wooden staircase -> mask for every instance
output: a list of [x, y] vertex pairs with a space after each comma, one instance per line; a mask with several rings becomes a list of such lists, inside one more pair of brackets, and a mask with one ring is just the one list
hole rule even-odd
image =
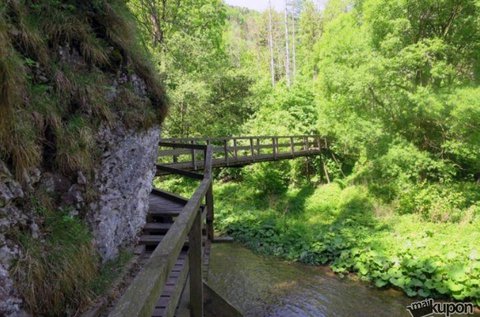
[[[157, 176], [168, 174], [175, 174], [199, 180], [200, 184], [189, 199], [167, 192], [155, 189], [150, 194], [147, 220], [135, 251], [143, 266], [110, 312], [109, 317], [184, 317], [176, 315], [183, 292], [188, 308], [186, 315], [193, 317], [203, 317], [204, 313], [214, 317], [226, 316], [231, 317], [242, 316], [239, 312], [205, 283], [210, 255], [210, 245], [214, 238], [213, 229], [214, 212], [212, 167], [239, 166], [265, 161], [272, 161], [317, 155], [328, 149], [327, 141], [319, 136], [257, 137], [190, 139], [173, 139], [160, 142], [159, 161], [157, 165]], [[203, 171], [203, 175], [196, 172]]]
[[[146, 223], [135, 250], [136, 255], [141, 257], [140, 262], [147, 262], [151, 255], [155, 249], [165, 236], [175, 220], [181, 213], [189, 199], [167, 192], [156, 189], [150, 194], [149, 201], [149, 210]], [[155, 306], [152, 317], [176, 316], [174, 315], [188, 277], [189, 267], [188, 257], [189, 243], [188, 238], [184, 244], [181, 252], [167, 279], [165, 287]], [[210, 243], [207, 238], [205, 227], [203, 227], [202, 234], [202, 241], [204, 257], [203, 268], [204, 278], [208, 273], [208, 260], [210, 252]], [[202, 215], [202, 222], [203, 224], [206, 216], [205, 205], [199, 207]]]

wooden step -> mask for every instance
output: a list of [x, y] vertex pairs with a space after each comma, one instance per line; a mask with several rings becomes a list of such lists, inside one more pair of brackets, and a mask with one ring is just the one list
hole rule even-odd
[[186, 251], [182, 251], [167, 279], [166, 283], [161, 296], [157, 301], [155, 307], [152, 317], [169, 317], [174, 316], [175, 311], [183, 289], [187, 279], [189, 266], [188, 259], [188, 254]]
[[139, 243], [148, 246], [154, 246], [158, 245], [161, 241], [163, 239], [164, 235], [142, 235], [140, 238]]
[[166, 210], [162, 210], [150, 209], [148, 213], [149, 216], [160, 217], [175, 217], [179, 215], [181, 211], [182, 210], [172, 210], [170, 209]]
[[[164, 235], [143, 235], [140, 237], [139, 244], [141, 244], [147, 246], [156, 246], [161, 242], [164, 237]], [[202, 236], [202, 244], [205, 245], [205, 244], [208, 240], [206, 236]], [[188, 238], [187, 238], [184, 244], [184, 246], [188, 247], [189, 243]]]
[[144, 228], [144, 232], [152, 234], [164, 234], [168, 231], [172, 224], [173, 223], [147, 223]]

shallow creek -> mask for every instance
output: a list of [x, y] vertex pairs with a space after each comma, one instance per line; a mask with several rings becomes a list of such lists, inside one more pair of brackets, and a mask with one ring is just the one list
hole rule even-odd
[[415, 301], [394, 290], [382, 290], [372, 287], [365, 283], [346, 278], [342, 279], [335, 275], [326, 267], [317, 267], [285, 262], [277, 258], [258, 255], [238, 244], [213, 244], [212, 249], [208, 281], [219, 293], [241, 310], [245, 316], [264, 317], [269, 316], [281, 317], [320, 316], [371, 317], [377, 316], [394, 317], [406, 317], [410, 316], [405, 307]]

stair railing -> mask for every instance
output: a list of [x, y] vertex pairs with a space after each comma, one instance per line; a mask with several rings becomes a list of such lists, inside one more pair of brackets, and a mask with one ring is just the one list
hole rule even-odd
[[192, 317], [203, 317], [203, 303], [202, 248], [202, 224], [201, 205], [204, 198], [206, 202], [207, 214], [206, 213], [207, 236], [209, 240], [213, 241], [213, 217], [212, 162], [213, 147], [209, 145], [200, 145], [189, 143], [182, 144], [176, 143], [161, 142], [160, 146], [169, 146], [175, 149], [188, 149], [194, 157], [199, 149], [204, 154], [203, 159], [205, 163], [203, 176], [192, 172], [183, 173], [182, 175], [202, 180], [200, 184], [164, 237], [154, 251], [147, 262], [119, 300], [109, 315], [111, 317], [151, 317], [156, 305], [165, 287], [168, 276], [174, 266], [187, 238], [189, 239], [189, 248], [188, 255], [189, 261], [190, 311]]

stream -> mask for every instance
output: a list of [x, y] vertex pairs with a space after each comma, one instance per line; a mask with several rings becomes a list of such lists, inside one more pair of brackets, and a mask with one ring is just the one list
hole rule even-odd
[[212, 249], [208, 281], [218, 292], [239, 309], [245, 316], [260, 317], [302, 317], [306, 316], [375, 317], [409, 317], [406, 306], [415, 301], [404, 296], [402, 292], [391, 289], [387, 290], [380, 290], [361, 282], [346, 278], [339, 278], [326, 267], [311, 266], [295, 263], [289, 263], [275, 257], [258, 255], [237, 243], [230, 244], [213, 244]]

